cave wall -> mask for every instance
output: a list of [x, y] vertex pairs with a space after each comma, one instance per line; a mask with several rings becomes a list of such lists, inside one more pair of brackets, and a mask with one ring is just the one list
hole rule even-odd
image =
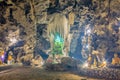
[[[0, 38], [1, 36], [0, 44], [1, 42], [0, 47], [1, 47], [5, 50], [8, 51], [12, 51], [17, 61], [21, 60], [19, 59], [20, 57], [28, 54], [32, 57], [33, 55], [34, 48], [36, 41], [35, 37], [36, 33], [35, 26], [32, 20], [29, 15], [31, 15], [30, 11], [26, 11], [26, 8], [30, 8], [29, 4], [24, 0], [20, 1], [15, 0], [17, 1], [14, 2], [10, 1], [11, 2], [7, 1], [2, 1], [6, 4], [2, 4], [4, 3], [0, 2], [1, 11], [0, 14], [5, 20], [6, 21], [2, 20], [0, 21], [4, 21], [4, 23], [0, 22], [0, 31], [1, 35]], [[17, 39], [17, 42], [13, 44], [10, 44], [13, 42], [9, 40], [13, 38]], [[2, 19], [1, 17], [0, 19]], [[5, 35], [2, 35], [3, 34]], [[12, 36], [9, 36], [10, 35]]]
[[[84, 32], [86, 25], [90, 24], [93, 33], [91, 33], [93, 38], [92, 41], [92, 46], [93, 48], [102, 49], [106, 48], [105, 53], [110, 52], [119, 52], [119, 28], [120, 24], [119, 20], [116, 19], [120, 17], [120, 1], [118, 0], [29, 0], [11, 0], [7, 1], [1, 0], [0, 3], [0, 47], [4, 48], [7, 50], [11, 43], [8, 37], [10, 33], [15, 34], [19, 37], [19, 41], [20, 43], [11, 46], [11, 51], [12, 49], [13, 53], [20, 57], [24, 55], [29, 54], [33, 57], [33, 53], [38, 53], [36, 54], [40, 53], [39, 50], [44, 53], [45, 53], [49, 52], [45, 49], [47, 49], [51, 46], [49, 46], [49, 41], [46, 35], [46, 28], [48, 23], [51, 18], [51, 15], [55, 13], [60, 13], [64, 14], [68, 19], [69, 15], [68, 15], [71, 11], [75, 13], [74, 25], [71, 25], [71, 28], [70, 33], [73, 34], [73, 38], [71, 41], [71, 47], [69, 52], [71, 56], [72, 55], [75, 54], [81, 56], [82, 44], [82, 37], [84, 34]], [[38, 51], [36, 52], [36, 47], [37, 45]], [[21, 44], [21, 41], [23, 45], [19, 45]], [[17, 31], [18, 29], [18, 33], [16, 33]], [[37, 30], [41, 30], [40, 32]]]

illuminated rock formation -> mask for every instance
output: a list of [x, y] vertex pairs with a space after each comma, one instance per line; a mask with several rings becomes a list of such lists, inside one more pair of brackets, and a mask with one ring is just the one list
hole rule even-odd
[[[119, 26], [120, 28], [120, 1], [118, 0], [66, 0], [17, 0], [13, 0], [15, 1], [9, 0], [10, 1], [4, 0], [6, 1], [2, 0], [0, 2], [0, 47], [5, 48], [7, 52], [8, 51], [10, 46], [10, 51], [12, 51], [15, 56], [17, 61], [20, 61], [20, 57], [26, 56], [30, 54], [32, 59], [34, 54], [35, 53], [39, 54], [43, 52], [47, 54], [51, 51], [47, 50], [49, 46], [49, 41], [51, 44], [53, 40], [52, 40], [54, 36], [55, 32], [59, 32], [65, 43], [64, 44], [65, 48], [64, 48], [63, 52], [68, 53], [70, 53], [70, 57], [71, 56], [75, 55], [76, 58], [85, 59], [84, 57], [81, 57], [83, 53], [87, 59], [89, 53], [91, 53], [92, 48], [94, 48], [97, 50], [101, 49], [102, 51], [102, 55], [103, 57], [107, 56], [111, 56], [111, 54], [118, 53], [120, 52], [120, 42], [119, 37], [120, 31]], [[86, 50], [82, 49], [85, 45], [90, 50], [86, 54]], [[15, 33], [15, 39], [9, 36], [14, 34], [12, 33]], [[16, 43], [15, 45], [12, 45], [11, 41], [15, 41], [13, 43], [17, 42]], [[37, 36], [38, 33], [41, 33], [41, 35]], [[89, 31], [88, 29], [88, 24], [90, 29]], [[36, 51], [35, 47], [38, 47]], [[88, 34], [86, 37], [86, 33], [88, 33]], [[89, 35], [90, 33], [90, 37], [87, 37]], [[18, 41], [16, 42], [16, 37]], [[52, 32], [52, 36], [50, 36], [51, 34]], [[82, 42], [83, 39], [83, 44]]]

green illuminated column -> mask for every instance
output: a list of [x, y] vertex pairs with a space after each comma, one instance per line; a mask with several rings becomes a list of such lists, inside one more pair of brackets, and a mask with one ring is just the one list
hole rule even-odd
[[53, 57], [55, 57], [55, 55], [62, 55], [63, 46], [63, 42], [64, 42], [62, 37], [61, 37], [59, 33], [56, 33], [54, 36], [54, 43], [53, 47], [52, 52]]

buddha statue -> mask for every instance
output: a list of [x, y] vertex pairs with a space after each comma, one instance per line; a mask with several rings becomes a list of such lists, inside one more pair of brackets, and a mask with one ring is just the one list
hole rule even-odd
[[115, 65], [120, 64], [120, 57], [119, 59], [118, 54], [115, 53], [113, 58], [112, 59], [112, 63], [111, 64]]

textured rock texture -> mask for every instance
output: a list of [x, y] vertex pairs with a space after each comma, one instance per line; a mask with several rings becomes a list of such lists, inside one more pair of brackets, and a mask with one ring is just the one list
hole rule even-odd
[[92, 47], [97, 49], [101, 49], [106, 53], [120, 52], [120, 48], [119, 43], [120, 45], [119, 38], [119, 33], [120, 35], [119, 29], [120, 23], [119, 19], [120, 15], [120, 1], [118, 0], [1, 0], [0, 3], [0, 47], [4, 48], [7, 52], [12, 51], [15, 56], [16, 61], [20, 61], [20, 57], [26, 56], [31, 53], [31, 58], [40, 53], [42, 56], [45, 55], [47, 56], [48, 50], [50, 47], [50, 43], [46, 34], [47, 25], [51, 19], [51, 15], [55, 13], [61, 13], [65, 15], [69, 20], [69, 13], [74, 12], [74, 14], [72, 18], [74, 18], [74, 25], [72, 21], [70, 33], [73, 34], [72, 37], [70, 51], [70, 55], [76, 54], [77, 57], [81, 56], [82, 44], [82, 37], [80, 36], [84, 35], [85, 29], [88, 24], [92, 30], [92, 41], [91, 45]]

